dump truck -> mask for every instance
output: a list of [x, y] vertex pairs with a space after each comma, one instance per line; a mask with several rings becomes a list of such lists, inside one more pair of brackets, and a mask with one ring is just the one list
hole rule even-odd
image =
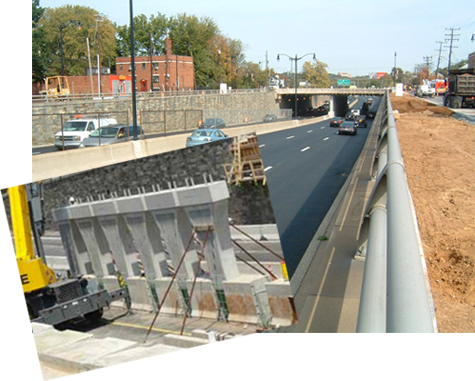
[[92, 291], [88, 286], [88, 280], [79, 275], [66, 279], [60, 279], [48, 265], [41, 244], [41, 218], [36, 215], [41, 209], [41, 184], [34, 183], [8, 188], [8, 197], [10, 204], [10, 213], [17, 264], [29, 315], [31, 321], [57, 326], [82, 318], [91, 321], [96, 321], [102, 317], [104, 307], [109, 307], [112, 301], [119, 300], [127, 297], [126, 288], [120, 288], [111, 292], [104, 289]]
[[449, 70], [448, 81], [448, 89], [444, 96], [444, 106], [452, 108], [475, 107], [475, 68], [468, 68], [470, 69]]

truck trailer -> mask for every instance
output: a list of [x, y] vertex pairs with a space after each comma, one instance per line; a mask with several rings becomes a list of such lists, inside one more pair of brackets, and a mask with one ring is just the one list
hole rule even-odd
[[475, 107], [475, 69], [473, 68], [468, 69], [450, 70], [448, 77], [448, 89], [445, 94], [444, 99], [444, 106], [452, 108]]

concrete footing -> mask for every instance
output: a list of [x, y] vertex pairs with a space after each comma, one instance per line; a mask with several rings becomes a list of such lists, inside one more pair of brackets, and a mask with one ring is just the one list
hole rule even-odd
[[272, 318], [271, 324], [273, 325], [285, 326], [297, 323], [296, 318], [296, 313], [291, 301], [292, 295], [290, 284], [288, 281], [279, 280], [271, 283], [266, 283], [266, 290], [268, 297]]
[[223, 282], [223, 288], [226, 296], [226, 300], [229, 313], [228, 321], [245, 322], [255, 324], [267, 325], [271, 318], [270, 313], [270, 309], [267, 297], [265, 284], [267, 279], [263, 276], [257, 275], [242, 275], [232, 280]]

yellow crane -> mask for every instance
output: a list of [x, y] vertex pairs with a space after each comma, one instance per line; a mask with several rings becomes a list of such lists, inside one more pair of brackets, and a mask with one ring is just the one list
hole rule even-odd
[[10, 203], [10, 209], [14, 241], [17, 263], [24, 292], [27, 293], [33, 292], [44, 288], [56, 281], [56, 277], [53, 271], [46, 265], [41, 257], [36, 257], [33, 243], [31, 222], [28, 201], [27, 189], [25, 185], [8, 188], [8, 192]]
[[92, 293], [88, 288], [88, 281], [80, 275], [69, 279], [58, 280], [53, 270], [47, 266], [42, 250], [39, 234], [36, 223], [38, 218], [34, 215], [38, 210], [40, 184], [35, 183], [8, 188], [8, 193], [10, 204], [10, 211], [17, 263], [30, 318], [35, 321], [57, 326], [62, 323], [68, 322], [78, 318], [83, 318], [93, 321], [101, 318], [104, 307], [109, 307], [112, 301], [129, 297], [126, 289], [122, 288], [109, 292], [105, 288]]

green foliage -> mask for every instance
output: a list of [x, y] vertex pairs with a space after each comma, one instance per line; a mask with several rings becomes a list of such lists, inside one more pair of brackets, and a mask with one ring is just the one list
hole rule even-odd
[[47, 70], [47, 61], [49, 60], [47, 56], [46, 41], [45, 33], [43, 28], [38, 25], [45, 9], [39, 6], [39, 0], [32, 0], [32, 82], [40, 82], [46, 76]]
[[[115, 27], [106, 17], [102, 16], [95, 10], [89, 7], [65, 5], [57, 8], [46, 8], [44, 13], [39, 22], [45, 33], [45, 37], [48, 42], [47, 47], [48, 53], [56, 58], [48, 62], [48, 68], [51, 73], [60, 74], [61, 70], [61, 43], [60, 32], [62, 28], [63, 41], [62, 45], [64, 69], [65, 75], [85, 75], [85, 70], [88, 66], [87, 55], [87, 46], [86, 39], [89, 38], [91, 61], [93, 66], [97, 66], [96, 59], [99, 48], [99, 26], [100, 28], [100, 39], [101, 61], [101, 66], [108, 66], [109, 61], [114, 61], [116, 56]], [[80, 27], [76, 24], [81, 23]]]
[[328, 65], [318, 60], [313, 64], [307, 61], [303, 65], [303, 78], [309, 82], [313, 87], [325, 88], [330, 87], [331, 83], [329, 76], [327, 71]]
[[[134, 16], [134, 38], [135, 56], [146, 56], [150, 55], [150, 40], [152, 40], [153, 55], [161, 55], [165, 49], [165, 44], [166, 32], [169, 25], [169, 19], [164, 15], [158, 13], [156, 16], [152, 15], [149, 20], [145, 15]], [[130, 36], [130, 25], [125, 25], [119, 26], [115, 24], [116, 32], [116, 54], [120, 57], [127, 57], [131, 55]]]

